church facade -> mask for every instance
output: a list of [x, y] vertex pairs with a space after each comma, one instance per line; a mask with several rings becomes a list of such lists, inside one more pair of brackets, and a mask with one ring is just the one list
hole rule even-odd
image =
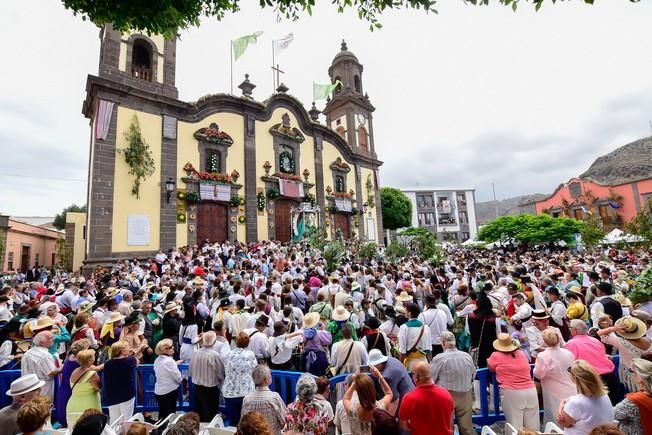
[[[91, 127], [86, 228], [86, 266], [91, 266], [126, 258], [151, 255], [160, 249], [226, 240], [248, 242], [273, 239], [285, 242], [300, 239], [310, 227], [326, 231], [326, 237], [361, 238], [378, 241], [383, 239], [378, 180], [379, 161], [375, 151], [373, 132], [373, 107], [363, 89], [363, 67], [343, 42], [328, 71], [333, 83], [342, 82], [324, 108], [325, 124], [319, 122], [320, 111], [313, 105], [309, 111], [281, 84], [273, 95], [261, 102], [252, 97], [255, 86], [246, 75], [239, 87], [241, 95], [217, 94], [204, 97], [195, 102], [180, 101], [175, 83], [176, 41], [157, 36], [121, 33], [106, 25], [100, 32], [101, 44], [99, 75], [88, 77], [83, 112]], [[134, 174], [146, 172], [147, 176], [138, 184]], [[143, 144], [147, 145], [148, 160], [141, 153]]]

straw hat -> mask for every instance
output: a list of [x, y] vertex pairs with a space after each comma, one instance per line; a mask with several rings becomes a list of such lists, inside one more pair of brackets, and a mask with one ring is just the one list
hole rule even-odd
[[304, 316], [303, 323], [303, 328], [312, 328], [317, 325], [320, 319], [320, 316], [318, 312], [310, 312]]
[[176, 311], [178, 308], [177, 304], [173, 302], [169, 302], [165, 307], [164, 314], [166, 314], [173, 311]]
[[106, 292], [106, 297], [111, 298], [116, 295], [118, 294], [119, 290], [115, 287], [109, 287]]
[[113, 323], [118, 322], [124, 319], [126, 317], [118, 312], [111, 312], [109, 318], [104, 322], [107, 323]]
[[94, 304], [92, 302], [88, 301], [85, 301], [81, 303], [78, 309], [78, 313], [82, 313], [91, 311], [91, 308], [92, 310]]
[[534, 320], [542, 320], [549, 319], [550, 315], [546, 312], [546, 310], [541, 309], [537, 309], [532, 311], [532, 316], [530, 317]]
[[55, 295], [59, 295], [65, 292], [65, 286], [63, 284], [59, 284], [55, 292]]
[[408, 314], [407, 313], [407, 311], [405, 307], [401, 305], [394, 306], [396, 313], [404, 315]]
[[35, 390], [42, 387], [46, 382], [39, 380], [35, 374], [27, 374], [29, 375], [22, 376], [15, 380], [10, 384], [10, 389], [5, 393], [9, 396], [19, 396]]
[[615, 326], [621, 327], [625, 330], [621, 331], [616, 331], [617, 334], [626, 339], [637, 339], [642, 337], [646, 335], [647, 329], [645, 323], [641, 320], [635, 317], [629, 316], [625, 316], [615, 322]]
[[348, 320], [350, 316], [350, 313], [344, 306], [340, 305], [336, 307], [332, 314], [332, 316], [333, 320], [338, 321], [344, 321]]
[[409, 295], [406, 291], [402, 291], [398, 297], [395, 299], [402, 302], [412, 301], [413, 299], [413, 297]]
[[493, 346], [495, 350], [502, 352], [511, 352], [519, 348], [519, 346], [515, 344], [513, 340], [508, 333], [504, 333], [499, 334], [497, 339], [493, 341]]
[[54, 322], [50, 317], [46, 316], [42, 317], [40, 317], [36, 322], [36, 323], [31, 326], [31, 330], [34, 335], [44, 329], [54, 326]]

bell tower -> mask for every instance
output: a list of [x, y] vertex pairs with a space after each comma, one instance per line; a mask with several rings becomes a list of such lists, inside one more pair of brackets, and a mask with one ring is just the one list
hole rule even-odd
[[108, 24], [103, 26], [100, 32], [100, 38], [101, 42], [99, 68], [99, 77], [119, 82], [137, 88], [173, 98], [178, 98], [178, 92], [175, 86], [176, 51], [176, 40], [169, 40], [160, 35], [147, 35], [136, 32], [121, 32], [113, 29], [112, 25]]
[[364, 93], [362, 74], [364, 69], [354, 54], [349, 50], [344, 39], [341, 44], [341, 50], [334, 58], [328, 72], [332, 83], [342, 82], [333, 92], [333, 98], [328, 101], [324, 110], [327, 125], [341, 135], [355, 152], [375, 156], [375, 151], [373, 137], [372, 114], [375, 109], [370, 102], [368, 94]]

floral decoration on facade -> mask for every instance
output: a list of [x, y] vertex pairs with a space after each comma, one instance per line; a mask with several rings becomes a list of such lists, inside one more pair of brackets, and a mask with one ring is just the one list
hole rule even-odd
[[368, 174], [365, 187], [366, 187], [367, 191], [367, 199], [368, 207], [370, 208], [374, 208], [375, 206], [375, 198], [374, 185], [372, 179], [371, 174]]
[[195, 204], [199, 202], [200, 198], [199, 194], [196, 192], [187, 192], [185, 196], [185, 201], [189, 204]]
[[276, 188], [269, 188], [267, 191], [267, 198], [271, 200], [278, 198], [280, 195], [280, 190]]
[[231, 173], [230, 175], [233, 181], [233, 182], [237, 182], [237, 181], [240, 176], [240, 174], [235, 168]]
[[240, 215], [238, 218], [238, 222], [241, 224], [244, 224], [246, 221], [246, 219], [244, 215]]
[[334, 192], [332, 195], [333, 197], [343, 199], [352, 199], [353, 197], [354, 196], [350, 193], [344, 192]]
[[341, 157], [338, 157], [334, 162], [329, 165], [329, 166], [331, 170], [335, 170], [347, 173], [350, 172], [351, 168], [350, 167], [347, 163], [343, 161]]
[[194, 137], [199, 140], [202, 140], [207, 142], [221, 145], [225, 145], [229, 146], [233, 144], [233, 140], [230, 135], [223, 131], [219, 130], [219, 126], [215, 123], [211, 123], [209, 127], [199, 129], [198, 131], [194, 133]]
[[312, 206], [316, 205], [316, 200], [314, 196], [310, 193], [307, 193], [303, 196], [302, 201], [302, 202], [311, 204]]
[[282, 122], [271, 127], [269, 131], [272, 135], [274, 135], [282, 137], [287, 138], [295, 142], [301, 143], [306, 140], [300, 130], [290, 125], [290, 117], [288, 113], [282, 114]]
[[283, 173], [281, 172], [277, 172], [272, 176], [283, 179], [297, 182], [301, 182], [301, 177], [297, 175]]
[[237, 196], [234, 196], [230, 199], [229, 203], [231, 207], [237, 207], [241, 205], [241, 200], [245, 201], [243, 199]]
[[206, 181], [210, 181], [222, 183], [232, 183], [232, 179], [230, 175], [226, 174], [218, 173], [212, 173], [203, 171], [196, 174], [197, 178]]
[[265, 196], [264, 192], [258, 192], [257, 197], [257, 210], [259, 211], [263, 211], [265, 208]]

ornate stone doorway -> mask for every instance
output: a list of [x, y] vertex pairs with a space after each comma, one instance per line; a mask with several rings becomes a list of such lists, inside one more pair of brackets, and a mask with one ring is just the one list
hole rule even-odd
[[225, 204], [206, 202], [198, 203], [197, 214], [197, 243], [200, 244], [207, 239], [211, 242], [222, 242], [228, 239], [228, 206]]

